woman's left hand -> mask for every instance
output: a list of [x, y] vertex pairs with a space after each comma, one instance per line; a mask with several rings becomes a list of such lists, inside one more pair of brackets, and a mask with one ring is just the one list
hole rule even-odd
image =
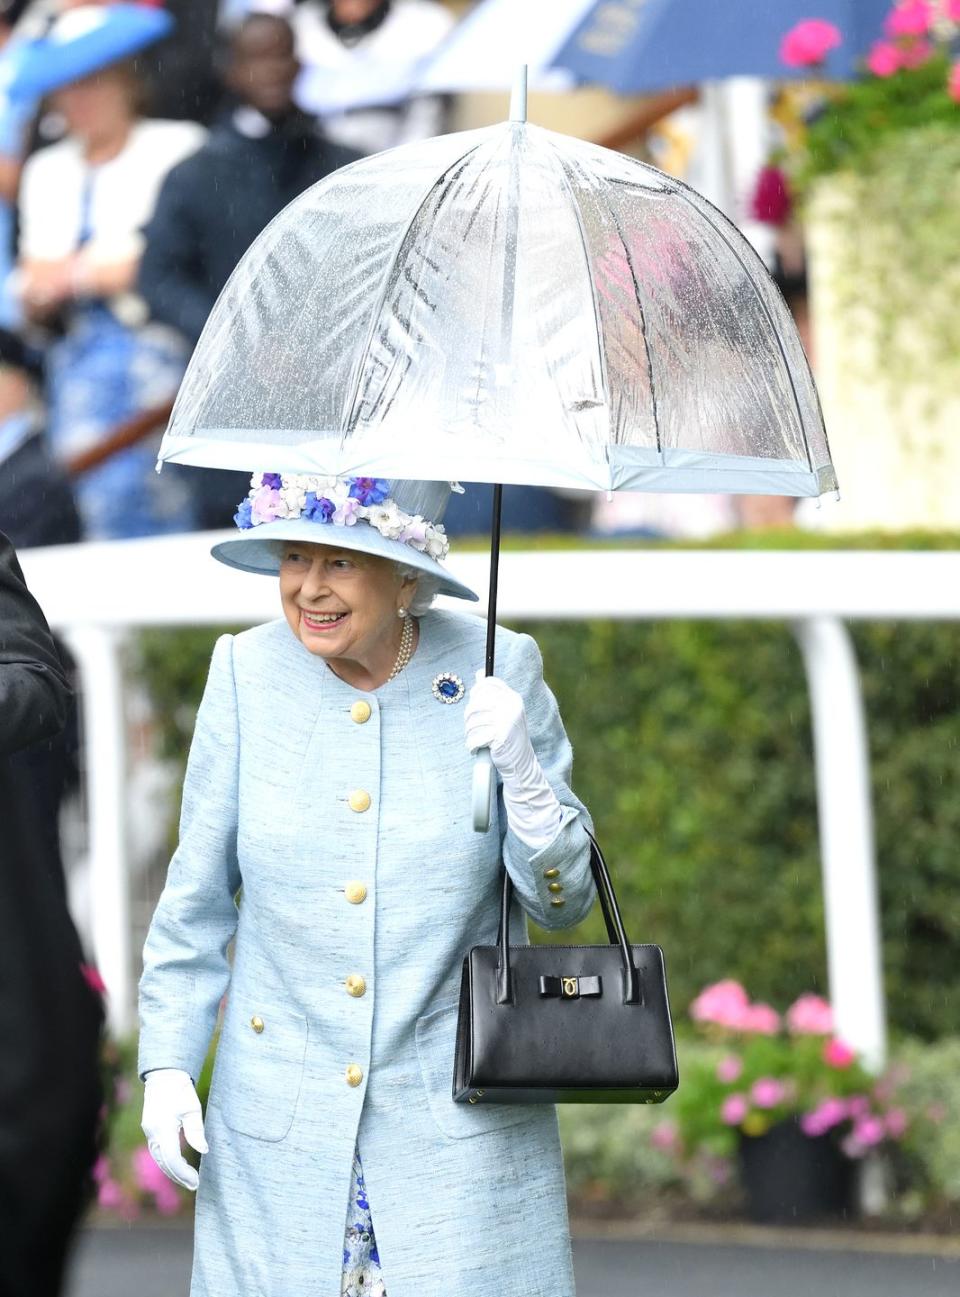
[[472, 751], [487, 747], [501, 776], [508, 777], [525, 769], [536, 759], [529, 737], [523, 700], [520, 695], [501, 679], [494, 676], [486, 677], [481, 670], [468, 696], [465, 709], [465, 727], [467, 746]]
[[523, 698], [500, 678], [484, 676], [481, 670], [468, 697], [465, 709], [465, 725], [467, 745], [471, 752], [486, 746], [501, 776], [505, 808], [511, 829], [532, 849], [538, 850], [553, 840], [561, 823], [561, 806], [547, 780], [530, 740]]

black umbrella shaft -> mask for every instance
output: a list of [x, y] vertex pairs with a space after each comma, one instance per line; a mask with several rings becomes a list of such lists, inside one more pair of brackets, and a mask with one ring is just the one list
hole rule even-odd
[[494, 675], [495, 651], [495, 638], [497, 611], [498, 577], [501, 529], [502, 484], [494, 484], [492, 505], [490, 571], [487, 616], [487, 633], [485, 670], [488, 677]]

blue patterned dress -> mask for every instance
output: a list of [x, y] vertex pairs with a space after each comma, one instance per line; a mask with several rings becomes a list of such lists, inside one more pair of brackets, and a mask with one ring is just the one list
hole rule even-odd
[[386, 1289], [384, 1285], [359, 1150], [355, 1147], [350, 1193], [345, 1230], [341, 1297], [386, 1297]]

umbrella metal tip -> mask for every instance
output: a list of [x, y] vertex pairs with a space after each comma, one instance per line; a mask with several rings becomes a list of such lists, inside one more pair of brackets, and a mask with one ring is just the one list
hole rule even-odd
[[527, 91], [528, 65], [523, 64], [518, 67], [511, 93], [509, 113], [509, 121], [523, 123], [527, 122]]

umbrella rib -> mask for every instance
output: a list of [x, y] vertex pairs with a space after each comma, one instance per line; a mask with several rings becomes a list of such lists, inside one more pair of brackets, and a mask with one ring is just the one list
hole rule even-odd
[[640, 321], [640, 330], [647, 362], [650, 385], [651, 409], [656, 440], [656, 451], [662, 458], [663, 450], [659, 418], [659, 405], [653, 360], [646, 328], [646, 317], [639, 284], [632, 255], [623, 230], [619, 214], [614, 204], [610, 202], [608, 207], [622, 247], [631, 278]]
[[460, 155], [446, 167], [440, 176], [431, 181], [418, 204], [403, 228], [390, 259], [364, 344], [359, 350], [354, 370], [342, 409], [346, 414], [347, 424], [341, 416], [341, 447], [344, 438], [350, 430], [359, 393], [362, 372], [386, 301], [393, 270], [405, 242], [431, 196], [454, 169], [462, 167], [466, 160], [479, 150], [481, 144], [476, 144]]
[[547, 141], [556, 167], [560, 174], [563, 186], [569, 197], [572, 205], [584, 258], [592, 303], [600, 368], [602, 392], [606, 410], [608, 442], [612, 431], [610, 403], [611, 398], [605, 353], [603, 343], [603, 333], [592, 263], [581, 211], [573, 187], [570, 183], [561, 158], [552, 141], [547, 136]]
[[791, 365], [784, 349], [780, 331], [773, 320], [768, 307], [757, 287], [755, 279], [735, 242], [730, 239], [724, 226], [728, 226], [740, 237], [740, 241], [752, 252], [764, 274], [769, 274], [761, 258], [726, 215], [681, 180], [674, 180], [678, 190], [689, 201], [688, 194], [703, 203], [703, 211], [694, 200], [691, 205], [709, 225], [733, 255], [742, 269], [774, 337], [790, 387], [809, 472], [814, 472], [810, 442], [804, 422], [803, 409], [795, 384]]

